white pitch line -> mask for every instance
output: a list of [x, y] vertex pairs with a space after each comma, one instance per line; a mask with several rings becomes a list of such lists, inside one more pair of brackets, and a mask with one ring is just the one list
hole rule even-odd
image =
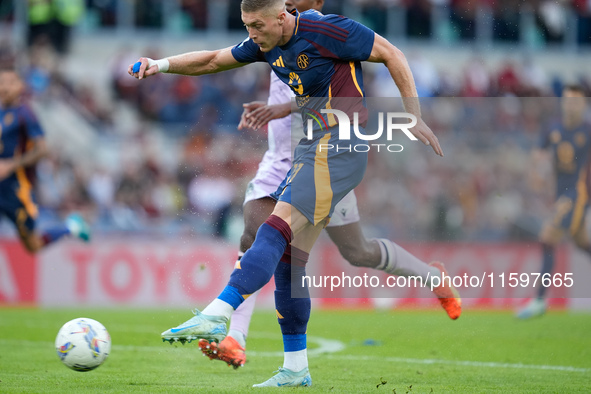
[[[317, 357], [321, 356], [327, 359], [349, 361], [375, 361], [408, 364], [433, 365], [437, 364], [470, 367], [496, 368], [519, 369], [527, 369], [583, 373], [591, 373], [591, 368], [581, 368], [569, 366], [525, 364], [519, 363], [508, 363], [454, 360], [432, 359], [421, 359], [394, 357], [366, 356], [367, 355], [338, 355], [333, 353], [341, 351], [347, 347], [341, 341], [328, 339], [320, 337], [310, 336], [307, 339], [312, 343], [316, 343], [319, 347], [309, 350], [308, 355], [312, 357]], [[180, 347], [172, 347], [161, 345], [147, 346], [125, 345], [115, 345], [111, 346], [114, 350], [129, 351], [145, 351], [156, 352], [175, 349]], [[45, 341], [40, 341], [8, 339], [0, 339], [0, 344], [11, 344], [18, 343], [22, 345], [36, 345], [53, 346], [53, 343]], [[265, 352], [249, 351], [248, 354], [254, 357], [282, 357], [284, 352]], [[269, 338], [273, 340], [281, 340], [276, 334], [270, 334], [258, 332], [252, 332], [250, 336], [262, 338]]]
[[[318, 347], [311, 349], [307, 352], [308, 356], [317, 356], [323, 354], [331, 353], [335, 353], [344, 350], [346, 347], [344, 343], [340, 341], [328, 339], [320, 337], [312, 336], [307, 336], [308, 343], [314, 343], [318, 345]], [[282, 352], [266, 352], [250, 351], [249, 349], [248, 354], [257, 357], [283, 357], [284, 353]], [[264, 338], [268, 338], [267, 336]]]
[[[307, 338], [309, 343], [317, 344], [318, 346], [308, 351], [308, 356], [315, 356], [328, 353], [335, 353], [341, 351], [346, 347], [343, 342], [314, 336], [308, 336]], [[111, 348], [115, 350], [140, 351], [162, 351], [163, 347], [158, 345], [150, 346], [120, 345], [114, 343]], [[47, 345], [51, 342], [43, 341], [21, 340], [14, 340], [0, 339], [0, 344], [5, 343], [12, 343], [16, 342], [22, 344], [39, 346], [39, 344]], [[273, 333], [251, 332], [250, 337], [270, 339], [278, 341], [281, 341], [281, 337]], [[265, 352], [249, 351], [249, 355], [261, 357], [283, 357], [284, 353], [282, 351], [274, 352]], [[171, 349], [169, 346], [165, 349]]]
[[398, 363], [430, 365], [436, 364], [440, 364], [458, 366], [495, 368], [524, 369], [531, 369], [586, 373], [591, 372], [591, 368], [580, 368], [568, 366], [544, 365], [513, 363], [484, 362], [476, 361], [449, 360], [435, 359], [420, 359], [393, 357], [364, 356], [344, 355], [326, 355], [325, 357], [329, 359], [352, 361], [372, 361], [372, 360]]

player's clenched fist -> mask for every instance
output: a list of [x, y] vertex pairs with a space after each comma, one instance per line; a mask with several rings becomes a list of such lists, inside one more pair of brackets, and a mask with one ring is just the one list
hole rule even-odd
[[140, 61], [128, 66], [128, 73], [132, 76], [140, 80], [146, 77], [162, 72], [164, 73], [168, 71], [169, 65], [169, 61], [166, 59], [154, 60], [150, 58], [143, 57], [138, 60]]

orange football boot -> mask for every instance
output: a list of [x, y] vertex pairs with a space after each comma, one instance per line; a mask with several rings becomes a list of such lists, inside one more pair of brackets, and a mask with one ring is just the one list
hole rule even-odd
[[236, 369], [244, 365], [246, 361], [246, 357], [245, 350], [235, 339], [230, 336], [226, 336], [219, 344], [215, 342], [210, 342], [205, 339], [201, 339], [198, 344], [203, 354], [211, 360], [220, 360], [226, 362], [228, 366], [232, 366]]
[[[461, 314], [461, 300], [458, 290], [445, 280], [441, 285], [433, 289], [433, 293], [438, 297], [441, 305], [451, 319], [455, 320], [459, 318]], [[431, 266], [436, 268], [442, 272], [445, 276], [449, 276], [444, 266], [441, 262], [436, 261], [429, 264]]]

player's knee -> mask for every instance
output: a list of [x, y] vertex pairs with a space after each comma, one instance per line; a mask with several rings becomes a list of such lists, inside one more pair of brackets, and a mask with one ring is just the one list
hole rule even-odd
[[246, 227], [241, 237], [240, 242], [240, 249], [243, 253], [244, 252], [251, 248], [252, 244], [253, 244], [256, 237], [257, 228]]

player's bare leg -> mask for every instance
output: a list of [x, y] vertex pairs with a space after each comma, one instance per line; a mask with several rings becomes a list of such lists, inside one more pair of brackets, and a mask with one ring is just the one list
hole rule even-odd
[[240, 240], [240, 251], [243, 253], [247, 251], [252, 245], [255, 239], [258, 229], [273, 212], [276, 205], [276, 201], [269, 197], [249, 201], [243, 206], [244, 226], [244, 230]]
[[[359, 221], [341, 226], [329, 227], [325, 228], [341, 254], [353, 266], [373, 268], [384, 271], [389, 274], [400, 276], [420, 276], [428, 286], [432, 277], [442, 275], [445, 271], [441, 263], [434, 263], [430, 265], [422, 261], [395, 243], [387, 239], [377, 239], [369, 240], [364, 237]], [[445, 283], [433, 290], [450, 319], [457, 319], [461, 313], [461, 300], [456, 289]]]
[[23, 234], [19, 233], [19, 237], [23, 245], [28, 252], [33, 254], [39, 252], [43, 248], [44, 244], [40, 236], [34, 233]]

